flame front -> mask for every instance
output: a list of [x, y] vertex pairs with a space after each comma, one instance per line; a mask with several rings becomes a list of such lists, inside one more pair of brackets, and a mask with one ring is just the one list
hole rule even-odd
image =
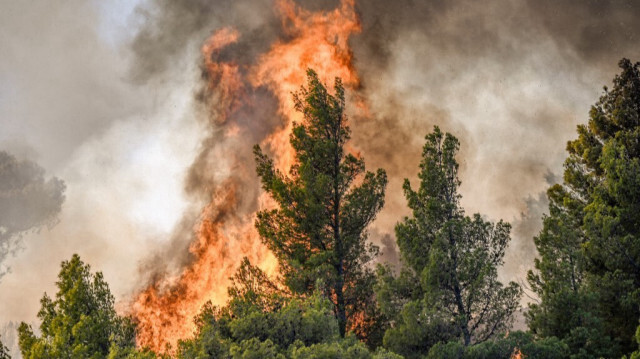
[[[341, 77], [346, 87], [358, 87], [359, 81], [352, 64], [352, 53], [348, 45], [349, 36], [361, 29], [354, 7], [354, 0], [342, 0], [340, 7], [330, 12], [310, 12], [300, 8], [291, 0], [279, 0], [276, 5], [281, 15], [283, 31], [287, 40], [281, 40], [272, 44], [268, 52], [256, 57], [251, 64], [245, 67], [231, 61], [220, 60], [220, 53], [240, 39], [242, 34], [231, 28], [224, 28], [215, 32], [202, 47], [204, 77], [207, 81], [203, 94], [213, 132], [222, 133], [221, 138], [205, 140], [203, 151], [194, 164], [210, 163], [195, 171], [214, 171], [206, 177], [216, 179], [208, 184], [211, 201], [203, 210], [199, 222], [194, 229], [195, 237], [189, 248], [194, 260], [175, 278], [165, 277], [156, 280], [137, 296], [131, 309], [139, 324], [138, 343], [160, 352], [166, 350], [166, 344], [175, 345], [178, 339], [190, 337], [195, 329], [193, 319], [205, 302], [210, 300], [215, 306], [226, 303], [229, 280], [244, 256], [262, 268], [269, 276], [277, 274], [277, 262], [260, 241], [254, 228], [256, 210], [269, 206], [269, 200], [263, 195], [255, 193], [254, 188], [258, 187], [252, 161], [240, 153], [246, 153], [254, 143], [246, 143], [253, 139], [273, 152], [277, 166], [285, 171], [293, 162], [293, 152], [288, 142], [293, 122], [302, 119], [295, 111], [291, 94], [304, 84], [306, 68], [314, 68], [325, 83], [332, 84], [334, 77]], [[255, 107], [251, 93], [259, 89], [267, 89], [276, 102], [281, 123], [267, 134], [255, 134], [265, 116], [261, 111], [244, 111], [249, 107]]]

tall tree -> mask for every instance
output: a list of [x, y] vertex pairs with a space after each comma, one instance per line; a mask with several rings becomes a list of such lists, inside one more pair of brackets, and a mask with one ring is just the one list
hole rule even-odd
[[409, 298], [395, 298], [391, 301], [401, 304], [400, 314], [385, 336], [385, 343], [403, 350], [411, 346], [410, 341], [418, 341], [417, 345], [448, 340], [444, 338], [429, 339], [424, 336], [445, 334], [450, 340], [458, 338], [466, 345], [485, 341], [507, 327], [517, 306], [521, 291], [519, 286], [512, 282], [505, 288], [497, 279], [497, 267], [503, 263], [504, 252], [509, 240], [510, 225], [502, 221], [495, 224], [486, 221], [478, 214], [468, 217], [460, 206], [458, 164], [455, 157], [459, 148], [459, 142], [453, 135], [442, 133], [437, 126], [427, 137], [419, 172], [420, 186], [414, 191], [407, 179], [403, 187], [413, 216], [404, 218], [396, 227], [397, 242], [406, 268], [396, 281], [389, 277], [389, 271], [382, 270], [383, 277], [377, 291], [383, 296], [388, 284], [400, 281], [401, 291], [407, 294]]
[[554, 335], [574, 343], [572, 350], [581, 352], [594, 343], [594, 338], [606, 339], [597, 347], [593, 346], [587, 354], [593, 357], [606, 356], [618, 356], [633, 349], [635, 329], [640, 315], [640, 213], [640, 63], [633, 64], [625, 58], [618, 63], [622, 71], [614, 78], [612, 90], [605, 87], [603, 96], [591, 109], [588, 124], [577, 126], [578, 138], [568, 143], [563, 182], [549, 189], [550, 213], [544, 220], [544, 228], [535, 241], [541, 258], [536, 262], [536, 271], [530, 273], [529, 280], [542, 302], [532, 306], [529, 316], [530, 328], [540, 336]]
[[41, 337], [37, 337], [29, 325], [22, 323], [19, 328], [19, 346], [24, 359], [52, 358], [106, 358], [110, 351], [135, 348], [135, 327], [128, 318], [117, 316], [114, 307], [114, 299], [100, 271], [92, 275], [89, 265], [83, 263], [78, 255], [74, 254], [71, 260], [63, 262], [58, 277], [56, 298], [52, 299], [45, 294], [41, 300], [41, 308], [37, 316], [41, 321], [40, 329]]
[[295, 163], [291, 168], [288, 176], [275, 168], [272, 160], [257, 146], [254, 150], [257, 163], [257, 171], [264, 189], [277, 203], [277, 209], [261, 211], [257, 216], [256, 226], [263, 241], [278, 258], [285, 285], [295, 294], [306, 295], [312, 293], [317, 279], [324, 282], [326, 294], [333, 302], [341, 336], [345, 336], [346, 328], [357, 326], [356, 316], [360, 316], [373, 306], [369, 305], [374, 277], [367, 265], [377, 253], [377, 248], [367, 243], [367, 226], [372, 222], [383, 205], [387, 180], [385, 172], [380, 169], [375, 173], [365, 171], [364, 160], [360, 157], [346, 152], [344, 147], [350, 136], [345, 109], [344, 89], [340, 79], [335, 80], [334, 95], [329, 93], [313, 70], [307, 70], [307, 87], [294, 94], [295, 108], [304, 115], [304, 121], [294, 124], [290, 141], [295, 153]]

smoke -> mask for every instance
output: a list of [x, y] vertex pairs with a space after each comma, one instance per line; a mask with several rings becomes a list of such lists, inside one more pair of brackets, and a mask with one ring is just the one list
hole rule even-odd
[[590, 105], [596, 101], [602, 85], [608, 84], [617, 70], [616, 63], [623, 56], [639, 58], [640, 46], [634, 39], [639, 22], [633, 20], [640, 10], [640, 5], [632, 2], [520, 1], [428, 1], [391, 1], [368, 1], [359, 3], [363, 31], [352, 40], [356, 67], [362, 79], [364, 96], [370, 101], [373, 118], [353, 123], [353, 143], [360, 148], [369, 166], [387, 168], [390, 179], [385, 209], [376, 224], [381, 232], [392, 233], [393, 224], [407, 212], [401, 189], [402, 178], [410, 178], [415, 185], [423, 136], [436, 124], [451, 132], [461, 140], [460, 156], [463, 203], [468, 213], [479, 212], [494, 220], [501, 218], [513, 222], [513, 239], [501, 274], [505, 279], [522, 281], [536, 254], [532, 239], [541, 226], [541, 214], [547, 210], [544, 193], [549, 185], [547, 173], [560, 174], [565, 156], [564, 143], [575, 136], [575, 126], [586, 121]]
[[33, 162], [24, 160], [20, 161], [10, 154], [4, 151], [0, 151], [0, 280], [10, 268], [3, 266], [3, 262], [8, 255], [16, 251], [25, 232], [38, 230], [44, 226], [50, 227], [54, 225], [63, 202], [65, 186], [64, 182], [55, 177], [45, 180], [43, 168]]
[[199, 74], [195, 60], [182, 63], [176, 70], [181, 76], [151, 86], [133, 85], [128, 77], [132, 55], [126, 45], [136, 33], [137, 23], [124, 20], [133, 9], [130, 1], [97, 2], [90, 0], [73, 0], [55, 4], [47, 1], [16, 2], [0, 0], [0, 46], [3, 50], [0, 65], [0, 149], [35, 162], [51, 177], [63, 178], [66, 186], [65, 202], [57, 216], [57, 226], [23, 233], [19, 252], [4, 259], [2, 264], [13, 269], [0, 280], [0, 325], [9, 320], [30, 322], [36, 318], [43, 292], [53, 294], [60, 263], [76, 253], [103, 273], [117, 299], [124, 300], [139, 284], [137, 273], [141, 260], [168, 237], [188, 204], [181, 191], [186, 169], [201, 140], [201, 126], [191, 119], [193, 97], [192, 90]]
[[11, 358], [20, 358], [20, 352], [18, 344], [18, 336], [17, 332], [19, 324], [11, 321], [0, 325], [0, 340], [9, 350], [9, 354]]

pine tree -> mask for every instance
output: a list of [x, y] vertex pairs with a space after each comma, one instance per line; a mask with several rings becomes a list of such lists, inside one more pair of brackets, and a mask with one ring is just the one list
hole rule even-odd
[[128, 318], [117, 316], [114, 307], [114, 299], [100, 272], [92, 274], [89, 265], [84, 264], [78, 255], [74, 254], [70, 261], [63, 261], [57, 284], [58, 291], [54, 300], [45, 294], [41, 300], [42, 306], [37, 316], [41, 321], [40, 329], [41, 337], [37, 337], [29, 325], [22, 323], [19, 328], [19, 345], [23, 357], [32, 359], [45, 358], [106, 358], [112, 351], [133, 351], [135, 347], [135, 327]]
[[543, 230], [535, 241], [541, 258], [536, 261], [536, 270], [529, 274], [529, 281], [542, 302], [532, 305], [529, 315], [530, 328], [540, 336], [557, 336], [569, 342], [574, 352], [579, 351], [587, 357], [618, 356], [635, 348], [634, 335], [640, 313], [640, 205], [640, 63], [632, 64], [627, 58], [619, 62], [622, 72], [616, 76], [611, 90], [605, 87], [603, 95], [591, 109], [588, 125], [578, 125], [578, 138], [568, 143], [563, 182], [549, 189], [550, 213], [544, 220]]
[[313, 70], [307, 70], [308, 86], [294, 94], [295, 108], [304, 115], [304, 121], [295, 124], [290, 141], [295, 153], [295, 162], [287, 176], [275, 168], [272, 160], [257, 146], [254, 151], [257, 163], [257, 171], [264, 189], [277, 203], [277, 209], [261, 211], [258, 215], [256, 226], [263, 241], [279, 260], [280, 269], [287, 287], [296, 295], [309, 295], [313, 292], [316, 281], [321, 280], [324, 284], [326, 293], [333, 302], [341, 336], [345, 335], [346, 330], [357, 325], [356, 316], [362, 316], [370, 307], [371, 293], [374, 277], [367, 265], [377, 253], [377, 248], [367, 243], [367, 226], [372, 222], [383, 205], [387, 179], [384, 171], [366, 172], [363, 159], [345, 151], [344, 147], [350, 136], [345, 109], [344, 89], [340, 79], [336, 79], [334, 88], [335, 94], [331, 95]]
[[[458, 164], [455, 158], [460, 143], [453, 135], [443, 133], [436, 126], [433, 133], [427, 135], [419, 173], [420, 185], [418, 190], [413, 190], [407, 179], [403, 187], [413, 216], [404, 218], [396, 227], [397, 242], [406, 266], [398, 279], [391, 278], [388, 271], [381, 269], [382, 278], [378, 288], [379, 295], [392, 301], [390, 307], [401, 305], [394, 311], [399, 314], [394, 320], [393, 326], [385, 335], [385, 344], [395, 348], [402, 354], [412, 357], [411, 346], [416, 353], [424, 355], [426, 348], [420, 347], [442, 341], [461, 339], [464, 346], [485, 341], [507, 327], [517, 306], [521, 291], [520, 287], [512, 282], [505, 288], [497, 279], [497, 269], [503, 262], [504, 252], [509, 240], [510, 225], [502, 221], [493, 224], [485, 220], [478, 214], [468, 217], [460, 206]], [[399, 281], [400, 293], [406, 293], [407, 297], [384, 294], [394, 292], [385, 288]]]

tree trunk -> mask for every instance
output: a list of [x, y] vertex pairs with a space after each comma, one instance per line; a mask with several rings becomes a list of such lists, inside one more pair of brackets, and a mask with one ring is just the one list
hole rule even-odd
[[[340, 166], [341, 156], [338, 145], [334, 152], [333, 165], [333, 213], [334, 247], [336, 258], [336, 266], [337, 278], [334, 290], [336, 294], [336, 311], [340, 335], [343, 339], [346, 333], [346, 325], [347, 321], [346, 314], [346, 305], [344, 295], [344, 265], [343, 261], [345, 256], [343, 243], [340, 234], [340, 217], [341, 195], [339, 189]], [[339, 132], [341, 128], [342, 119], [341, 117], [333, 131], [334, 141], [339, 142]]]
[[336, 294], [336, 304], [337, 318], [339, 327], [340, 337], [344, 338], [346, 331], [346, 308], [344, 295], [343, 291], [344, 279], [343, 280], [344, 274], [342, 263], [341, 260], [337, 269], [338, 275], [338, 279], [336, 285], [334, 289]]

